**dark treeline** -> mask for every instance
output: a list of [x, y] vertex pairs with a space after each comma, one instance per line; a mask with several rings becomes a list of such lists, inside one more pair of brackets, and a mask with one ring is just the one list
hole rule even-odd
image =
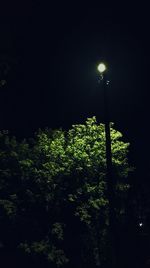
[[[35, 134], [34, 138], [29, 140], [17, 141], [15, 137], [11, 137], [4, 131], [0, 133], [0, 243], [1, 261], [5, 266], [20, 267], [68, 267], [75, 268], [108, 267], [111, 262], [110, 255], [109, 232], [108, 234], [109, 222], [109, 204], [107, 194], [106, 161], [105, 158], [105, 133], [103, 124], [97, 124], [95, 117], [89, 119], [82, 125], [74, 125], [69, 131], [57, 130], [40, 130]], [[129, 165], [127, 156], [128, 156], [129, 143], [125, 143], [122, 139], [122, 134], [114, 129], [111, 125], [112, 153], [113, 168], [116, 180], [115, 191], [115, 201], [116, 223], [115, 233], [116, 243], [116, 250], [118, 266], [125, 267], [129, 267], [129, 261], [132, 267], [138, 256], [138, 250], [134, 255], [133, 250], [136, 246], [138, 235], [138, 228], [136, 228], [136, 200], [133, 195], [132, 182], [130, 172], [132, 169]]]

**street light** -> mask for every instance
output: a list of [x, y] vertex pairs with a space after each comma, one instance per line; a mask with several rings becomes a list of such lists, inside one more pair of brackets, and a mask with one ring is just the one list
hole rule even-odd
[[97, 68], [98, 70], [101, 74], [105, 72], [106, 70], [106, 65], [104, 63], [100, 63]]
[[109, 115], [108, 102], [108, 98], [107, 94], [109, 81], [107, 79], [106, 75], [107, 69], [105, 64], [104, 63], [100, 63], [97, 68], [100, 74], [100, 79], [102, 83], [103, 88], [104, 104], [104, 113], [105, 129], [106, 149], [106, 158], [107, 178], [107, 187], [108, 191], [109, 209], [109, 225], [111, 244], [111, 251], [112, 267], [115, 267], [116, 262], [115, 241], [114, 232], [115, 222], [114, 203], [114, 178], [112, 168], [112, 157], [111, 144], [110, 125]]
[[[106, 146], [106, 156], [107, 174], [108, 183], [109, 185], [112, 180], [112, 160], [111, 143], [110, 126], [109, 114], [108, 103], [108, 81], [106, 77], [106, 73], [107, 69], [105, 64], [104, 63], [100, 63], [97, 68], [100, 74], [100, 77], [103, 88], [104, 106], [104, 118], [105, 128]], [[110, 181], [109, 179], [110, 177]]]

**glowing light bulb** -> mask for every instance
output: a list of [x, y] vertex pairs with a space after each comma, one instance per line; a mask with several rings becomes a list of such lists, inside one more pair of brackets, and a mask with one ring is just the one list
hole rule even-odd
[[105, 72], [106, 68], [106, 65], [104, 63], [100, 63], [97, 68], [100, 73], [101, 73]]

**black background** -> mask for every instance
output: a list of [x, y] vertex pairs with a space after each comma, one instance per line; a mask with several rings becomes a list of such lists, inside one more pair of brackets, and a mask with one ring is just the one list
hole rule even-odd
[[110, 81], [109, 94], [110, 119], [115, 123], [115, 127], [123, 133], [125, 139], [131, 143], [130, 158], [144, 178], [148, 176], [150, 160], [149, 156], [150, 144], [149, 137], [150, 133], [149, 122], [149, 64], [150, 58], [149, 43], [149, 20], [148, 7], [143, 4], [116, 3], [111, 4], [107, 2], [103, 3], [100, 1], [82, 4], [56, 2], [49, 4], [43, 1], [32, 1], [23, 3], [13, 3], [1, 8], [0, 29], [0, 60], [7, 62], [10, 68], [5, 77], [7, 84], [0, 88], [0, 129], [8, 129], [11, 134], [20, 138], [33, 136], [34, 132], [41, 127], [69, 129], [74, 123], [84, 123], [87, 117], [96, 115], [98, 122], [103, 122], [103, 97], [98, 81], [97, 64], [103, 59], [108, 65], [108, 77]]

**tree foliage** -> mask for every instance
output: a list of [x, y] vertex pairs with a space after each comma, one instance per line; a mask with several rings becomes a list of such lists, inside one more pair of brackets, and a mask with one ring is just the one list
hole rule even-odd
[[[107, 233], [108, 223], [108, 205], [106, 175], [105, 138], [105, 130], [103, 124], [97, 124], [95, 117], [86, 119], [88, 120], [84, 124], [73, 125], [69, 131], [44, 129], [44, 131], [40, 130], [36, 133], [34, 139], [27, 141], [18, 142], [5, 133], [0, 133], [0, 197], [1, 243], [4, 248], [16, 248], [16, 252], [24, 252], [33, 259], [46, 260], [55, 266], [68, 265], [80, 266], [81, 263], [87, 267], [91, 264], [99, 264], [105, 262], [108, 240]], [[122, 141], [122, 135], [119, 131], [115, 130], [111, 123], [112, 158], [116, 179], [116, 211], [119, 220], [125, 212], [125, 201], [126, 193], [129, 187], [127, 181], [128, 173], [130, 170], [127, 157], [129, 143]]]

